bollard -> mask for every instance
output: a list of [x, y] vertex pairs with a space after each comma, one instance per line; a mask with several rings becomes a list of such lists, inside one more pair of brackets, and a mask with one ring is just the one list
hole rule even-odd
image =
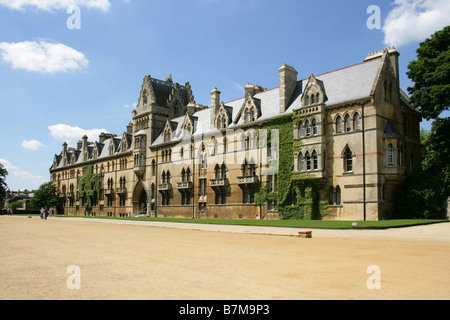
[[300, 231], [298, 232], [299, 236], [299, 237], [304, 238], [311, 238], [312, 236], [312, 231]]

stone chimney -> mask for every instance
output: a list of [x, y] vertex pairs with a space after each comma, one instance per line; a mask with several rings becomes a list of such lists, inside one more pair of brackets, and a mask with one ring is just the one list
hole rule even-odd
[[197, 107], [195, 102], [189, 102], [186, 108], [187, 109], [187, 113], [191, 116], [196, 112], [196, 107]]
[[104, 142], [106, 138], [106, 134], [102, 132], [99, 136], [99, 143], [103, 143]]
[[88, 159], [88, 154], [87, 150], [88, 144], [88, 138], [85, 134], [82, 138], [82, 147], [83, 161], [87, 161]]
[[279, 69], [280, 85], [279, 89], [280, 101], [279, 109], [280, 113], [285, 112], [288, 106], [288, 104], [291, 98], [297, 84], [297, 77], [298, 73], [293, 67], [288, 65], [284, 63]]
[[211, 95], [211, 104], [210, 109], [211, 107], [210, 114], [210, 125], [211, 129], [217, 129], [216, 122], [216, 117], [218, 110], [220, 106], [220, 96], [221, 92], [215, 87], [210, 93]]
[[127, 126], [127, 134], [132, 134], [133, 132], [133, 124], [134, 123], [130, 122], [129, 123]]
[[65, 141], [63, 144], [63, 154], [62, 152], [63, 165], [66, 166], [67, 164], [67, 149], [68, 145]]
[[399, 74], [399, 59], [400, 53], [396, 50], [394, 46], [391, 47], [387, 49], [388, 51], [389, 57], [396, 76], [397, 82], [397, 86], [398, 88], [400, 83]]
[[244, 89], [245, 91], [245, 95], [246, 97], [249, 96], [253, 97], [256, 94], [263, 91], [267, 90], [267, 89], [259, 85], [248, 83], [247, 84]]

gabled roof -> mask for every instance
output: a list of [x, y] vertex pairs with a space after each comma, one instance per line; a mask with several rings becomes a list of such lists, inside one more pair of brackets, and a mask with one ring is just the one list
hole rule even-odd
[[383, 134], [383, 138], [397, 138], [402, 139], [403, 137], [392, 122], [389, 120], [388, 120]]
[[[315, 76], [315, 80], [319, 80], [328, 99], [325, 103], [325, 105], [333, 105], [365, 98], [370, 96], [374, 84], [377, 80], [377, 75], [382, 62], [380, 57], [360, 63], [347, 67]], [[303, 107], [303, 104], [301, 103], [302, 95], [299, 95], [293, 103], [297, 102], [301, 105], [294, 107], [296, 108]], [[310, 78], [301, 80], [303, 89], [305, 88]]]

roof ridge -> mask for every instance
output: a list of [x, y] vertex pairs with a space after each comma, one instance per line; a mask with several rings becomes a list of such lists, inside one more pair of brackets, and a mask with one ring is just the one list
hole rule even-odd
[[[382, 59], [380, 58], [382, 57], [378, 57], [376, 58], [358, 63], [348, 66], [337, 69], [323, 73], [318, 75], [314, 75], [314, 77], [318, 77], [321, 76], [335, 72], [339, 71], [353, 67], [367, 63]], [[302, 80], [308, 80], [309, 78], [309, 77], [305, 79]]]

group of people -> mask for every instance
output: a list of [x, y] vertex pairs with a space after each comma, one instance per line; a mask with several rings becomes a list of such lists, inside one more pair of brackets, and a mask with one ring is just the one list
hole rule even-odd
[[43, 219], [47, 220], [48, 215], [51, 213], [51, 208], [50, 210], [46, 208], [43, 208], [43, 206], [40, 210], [40, 215], [41, 219]]

